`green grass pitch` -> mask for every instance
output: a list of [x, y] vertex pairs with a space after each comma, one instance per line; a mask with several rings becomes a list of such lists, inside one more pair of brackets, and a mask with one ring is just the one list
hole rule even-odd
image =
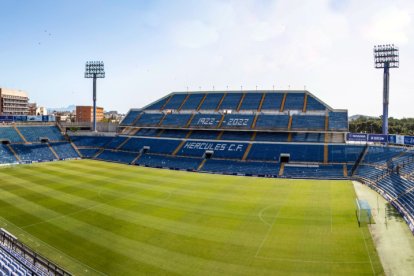
[[145, 168], [90, 160], [81, 160], [25, 165], [0, 169], [0, 226], [11, 232], [28, 245], [78, 275], [135, 275], [139, 274], [224, 275], [286, 275], [329, 274], [333, 275], [382, 274], [383, 270], [367, 227], [359, 228], [355, 215], [355, 194], [351, 181], [323, 181], [268, 179], [248, 177], [223, 176]]

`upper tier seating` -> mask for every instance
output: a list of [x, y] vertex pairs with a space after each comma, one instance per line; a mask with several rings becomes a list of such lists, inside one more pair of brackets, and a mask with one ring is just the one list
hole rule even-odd
[[191, 117], [193, 115], [189, 114], [168, 114], [162, 122], [163, 127], [164, 126], [177, 127], [183, 127], [187, 125], [187, 123]]
[[240, 110], [257, 110], [259, 107], [260, 102], [262, 98], [263, 93], [246, 93], [246, 94], [241, 105]]
[[329, 145], [328, 148], [329, 151], [328, 162], [350, 162], [355, 163], [358, 158], [361, 154], [364, 148], [364, 146], [360, 145]]
[[155, 167], [175, 169], [184, 170], [191, 170], [195, 171], [198, 167], [202, 161], [202, 159], [198, 158], [171, 157], [167, 156], [162, 156], [147, 154], [145, 154], [140, 157], [136, 163], [143, 166]]
[[204, 171], [219, 173], [232, 174], [258, 175], [265, 176], [277, 176], [279, 172], [280, 167], [278, 163], [262, 162], [247, 162], [241, 161], [219, 160], [215, 160], [211, 159], [207, 160], [201, 170]]
[[315, 178], [319, 179], [323, 178], [328, 179], [344, 179], [345, 177], [343, 171], [343, 165], [324, 165], [304, 166], [300, 166], [292, 164], [288, 164], [290, 165], [285, 165], [284, 170], [283, 176], [293, 178]]
[[16, 163], [17, 161], [17, 160], [13, 154], [7, 146], [5, 145], [0, 144], [0, 164], [5, 164]]
[[200, 109], [205, 110], [215, 110], [220, 102], [223, 96], [223, 93], [208, 93]]
[[181, 109], [182, 110], [196, 110], [198, 107], [201, 101], [205, 95], [204, 93], [199, 93], [195, 94], [191, 94], [183, 105]]
[[13, 127], [8, 126], [6, 127], [0, 127], [0, 140], [8, 140], [12, 143], [19, 143], [23, 142], [22, 138], [20, 136], [17, 132]]
[[292, 129], [297, 130], [324, 130], [325, 128], [325, 116], [321, 116], [303, 115], [293, 115], [292, 118]]
[[289, 115], [259, 115], [256, 124], [256, 128], [259, 129], [287, 129], [288, 127], [289, 119]]
[[286, 99], [284, 107], [284, 110], [303, 110], [304, 102], [304, 93], [288, 93]]
[[64, 141], [65, 139], [56, 126], [17, 126], [18, 129], [28, 142], [40, 142], [40, 138], [48, 138], [50, 142], [51, 141]]
[[41, 144], [16, 144], [12, 145], [12, 147], [22, 161], [51, 161], [57, 159], [49, 148], [47, 144], [43, 143]]
[[221, 125], [222, 128], [241, 128], [250, 129], [254, 119], [253, 115], [232, 114], [229, 114], [225, 115], [224, 119]]
[[133, 122], [141, 112], [142, 111], [135, 111], [131, 110], [123, 120], [122, 119], [121, 125], [126, 125], [124, 126], [131, 125], [132, 125]]
[[137, 126], [156, 126], [164, 116], [164, 114], [162, 113], [144, 113], [138, 120], [135, 124]]
[[138, 138], [131, 138], [120, 148], [123, 150], [137, 152], [141, 151], [144, 147], [148, 147], [151, 148], [147, 151], [150, 153], [159, 153], [170, 154], [177, 148], [181, 141], [179, 140], [162, 139]]
[[248, 155], [247, 160], [260, 160], [279, 161], [280, 154], [290, 154], [290, 161], [297, 162], [323, 162], [324, 153], [324, 149], [323, 145], [296, 144], [253, 144]]
[[166, 97], [165, 97], [151, 104], [144, 109], [148, 110], [160, 110], [165, 104], [169, 98], [168, 96]]
[[71, 136], [71, 139], [74, 144], [78, 147], [103, 147], [110, 142], [113, 138], [114, 137], [102, 136]]
[[281, 106], [282, 101], [284, 96], [284, 93], [265, 93], [265, 98], [263, 102], [261, 110], [275, 110], [279, 111]]
[[329, 112], [329, 123], [328, 130], [341, 130], [345, 131], [348, 130], [348, 116], [347, 112]]
[[48, 275], [47, 271], [46, 271], [35, 265], [30, 262], [22, 256], [13, 251], [9, 248], [3, 245], [0, 245], [0, 276], [22, 276], [37, 275], [44, 276]]
[[247, 147], [246, 143], [217, 142], [208, 141], [187, 141], [181, 148], [177, 154], [181, 156], [187, 156], [202, 157], [206, 151], [214, 151], [213, 158], [241, 159]]
[[184, 100], [186, 98], [187, 94], [174, 94], [168, 102], [164, 107], [163, 109], [171, 109], [175, 110], [179, 108]]
[[224, 110], [236, 110], [242, 97], [242, 93], [227, 93], [219, 108], [219, 109]]
[[58, 142], [56, 143], [50, 143], [50, 144], [61, 160], [62, 159], [79, 158], [79, 156], [77, 152], [75, 150], [70, 143], [66, 142]]
[[193, 118], [190, 124], [190, 127], [194, 127], [211, 128], [217, 128], [218, 124], [219, 124], [222, 117], [222, 115], [218, 114], [196, 114]]
[[307, 103], [306, 110], [309, 111], [321, 110], [325, 110], [327, 109], [326, 106], [314, 98], [313, 96], [309, 95], [308, 95], [307, 99]]

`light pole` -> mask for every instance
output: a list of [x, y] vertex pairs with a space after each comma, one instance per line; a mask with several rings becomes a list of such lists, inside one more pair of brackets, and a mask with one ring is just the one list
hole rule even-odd
[[388, 44], [386, 45], [380, 45], [374, 46], [374, 60], [376, 69], [384, 69], [383, 82], [383, 123], [382, 127], [383, 131], [383, 134], [388, 135], [388, 116], [389, 94], [389, 68], [399, 68], [399, 51], [398, 47], [394, 46], [394, 44]]
[[96, 132], [96, 79], [99, 78], [105, 78], [104, 64], [103, 61], [88, 61], [86, 62], [85, 73], [85, 78], [92, 78], [93, 80], [93, 131]]

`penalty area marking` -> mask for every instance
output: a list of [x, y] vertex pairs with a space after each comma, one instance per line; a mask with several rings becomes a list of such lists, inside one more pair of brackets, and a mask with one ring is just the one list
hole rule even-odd
[[255, 256], [255, 258], [261, 259], [278, 261], [289, 262], [311, 263], [315, 263], [334, 264], [367, 264], [371, 262], [366, 262], [344, 261], [333, 261], [313, 260], [306, 260], [298, 259], [280, 258], [276, 258], [259, 256]]

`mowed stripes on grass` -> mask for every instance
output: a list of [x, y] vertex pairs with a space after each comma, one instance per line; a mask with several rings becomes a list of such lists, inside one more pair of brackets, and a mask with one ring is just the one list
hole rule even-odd
[[89, 160], [78, 160], [17, 166], [0, 169], [0, 226], [13, 233], [30, 246], [75, 274], [82, 275], [106, 274], [111, 275], [163, 274], [209, 275], [332, 274], [382, 274], [383, 270], [367, 227], [359, 228], [355, 216], [355, 194], [351, 181], [328, 181], [288, 180], [212, 175], [146, 168]]

